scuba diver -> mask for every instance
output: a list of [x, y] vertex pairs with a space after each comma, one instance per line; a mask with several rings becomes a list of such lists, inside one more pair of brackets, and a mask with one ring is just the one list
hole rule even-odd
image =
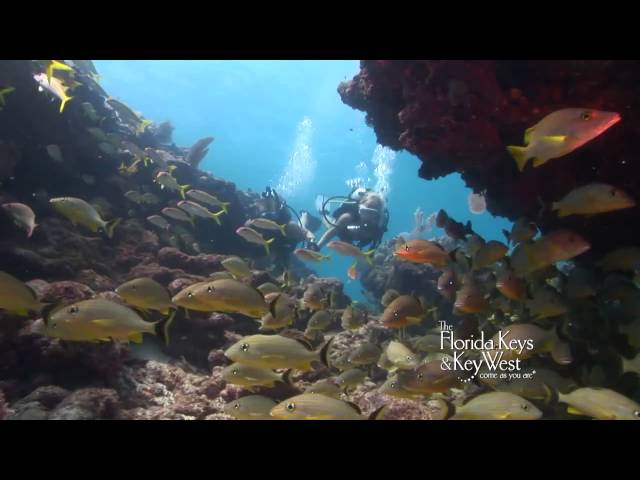
[[[323, 200], [320, 211], [329, 227], [315, 246], [320, 249], [336, 236], [341, 240], [355, 245], [362, 249], [369, 244], [371, 248], [376, 248], [380, 243], [384, 234], [387, 230], [389, 215], [385, 202], [381, 195], [371, 190], [360, 187], [354, 189], [347, 197], [337, 196]], [[334, 211], [331, 219], [326, 209], [327, 203], [337, 202], [341, 205]]]
[[[275, 255], [275, 261], [284, 265], [288, 265], [288, 258], [299, 242], [308, 242], [308, 232], [303, 226], [303, 221], [298, 213], [283, 199], [279, 196], [275, 190], [267, 186], [261, 196], [256, 202], [259, 217], [268, 219], [273, 221], [280, 225], [285, 225], [286, 237], [279, 234], [273, 236], [274, 240], [270, 248]], [[292, 219], [291, 212], [295, 215], [296, 219]]]
[[291, 218], [286, 202], [280, 198], [276, 191], [267, 186], [265, 190], [261, 195], [261, 198], [256, 202], [258, 207], [260, 217], [268, 219], [280, 224], [286, 224], [290, 222]]

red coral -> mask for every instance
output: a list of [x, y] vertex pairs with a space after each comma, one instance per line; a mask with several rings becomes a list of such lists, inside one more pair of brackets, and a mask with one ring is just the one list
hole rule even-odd
[[[396, 150], [403, 148], [419, 157], [423, 164], [419, 173], [424, 179], [432, 179], [457, 171], [474, 191], [487, 191], [488, 210], [492, 213], [513, 219], [524, 216], [535, 219], [544, 231], [561, 225], [573, 228], [592, 242], [592, 254], [599, 254], [622, 243], [632, 244], [638, 241], [638, 231], [633, 227], [639, 218], [637, 208], [602, 216], [600, 222], [586, 222], [574, 219], [559, 220], [548, 207], [578, 185], [596, 181], [613, 184], [631, 193], [640, 189], [640, 168], [632, 160], [639, 123], [635, 112], [640, 111], [640, 65], [636, 62], [620, 61], [361, 61], [361, 71], [350, 81], [341, 83], [338, 89], [344, 103], [367, 113], [367, 121], [374, 129], [380, 143]], [[544, 168], [528, 168], [521, 174], [506, 150], [506, 145], [522, 145], [524, 130], [555, 110], [577, 106], [620, 112], [624, 121], [605, 134], [565, 157], [545, 164]], [[541, 202], [548, 208], [541, 211]]]

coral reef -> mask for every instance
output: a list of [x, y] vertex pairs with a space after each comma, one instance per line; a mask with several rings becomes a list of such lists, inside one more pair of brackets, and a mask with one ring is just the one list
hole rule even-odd
[[[633, 227], [638, 221], [638, 209], [625, 210], [602, 216], [596, 223], [573, 217], [559, 219], [550, 209], [551, 202], [558, 200], [577, 185], [597, 181], [615, 185], [629, 192], [638, 192], [640, 185], [640, 173], [633, 159], [637, 126], [639, 65], [633, 61], [513, 61], [447, 60], [403, 61], [363, 60], [360, 71], [352, 80], [341, 83], [338, 91], [344, 103], [367, 113], [367, 123], [373, 127], [379, 143], [396, 150], [404, 149], [416, 155], [422, 162], [419, 175], [430, 180], [456, 171], [475, 192], [486, 192], [487, 208], [491, 213], [515, 220], [522, 216], [534, 219], [545, 232], [561, 225], [571, 228], [589, 240], [594, 247], [582, 260], [598, 256], [614, 247], [639, 242], [638, 230]], [[622, 121], [604, 135], [568, 155], [537, 168], [528, 168], [521, 174], [506, 149], [506, 145], [522, 145], [524, 131], [549, 113], [566, 107], [582, 107], [621, 113]]]

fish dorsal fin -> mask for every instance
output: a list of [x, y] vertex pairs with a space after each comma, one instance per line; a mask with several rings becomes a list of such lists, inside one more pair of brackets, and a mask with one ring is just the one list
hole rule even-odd
[[301, 338], [293, 338], [293, 340], [294, 340], [301, 344], [306, 348], [311, 351], [315, 350], [313, 348], [313, 347], [309, 341]]
[[352, 402], [345, 401], [345, 403], [349, 405], [351, 407], [360, 415], [362, 415], [362, 412], [359, 406], [356, 404]]
[[534, 127], [531, 127], [525, 130], [524, 137], [524, 142], [525, 146], [529, 144], [531, 140], [531, 136], [535, 129], [535, 125]]

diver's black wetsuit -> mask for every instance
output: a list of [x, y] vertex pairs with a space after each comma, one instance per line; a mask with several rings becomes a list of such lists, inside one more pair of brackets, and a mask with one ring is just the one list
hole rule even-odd
[[349, 195], [347, 200], [332, 213], [336, 223], [332, 223], [332, 227], [327, 230], [318, 243], [318, 247], [321, 248], [327, 244], [331, 239], [337, 236], [341, 240], [357, 246], [362, 249], [367, 246], [375, 248], [380, 244], [382, 237], [387, 230], [389, 215], [388, 209], [384, 208], [380, 213], [382, 220], [368, 222], [361, 218], [360, 211], [361, 203], [357, 200], [351, 199]]
[[[259, 201], [261, 208], [259, 216], [273, 221], [280, 225], [287, 224], [292, 220], [290, 212], [285, 201], [278, 196], [277, 192], [269, 187], [266, 187], [265, 192], [263, 192]], [[298, 240], [292, 239], [288, 236], [283, 236], [276, 231], [273, 236], [274, 240], [270, 247], [270, 249], [275, 256], [276, 263], [287, 265], [289, 260], [290, 254], [295, 248]]]

